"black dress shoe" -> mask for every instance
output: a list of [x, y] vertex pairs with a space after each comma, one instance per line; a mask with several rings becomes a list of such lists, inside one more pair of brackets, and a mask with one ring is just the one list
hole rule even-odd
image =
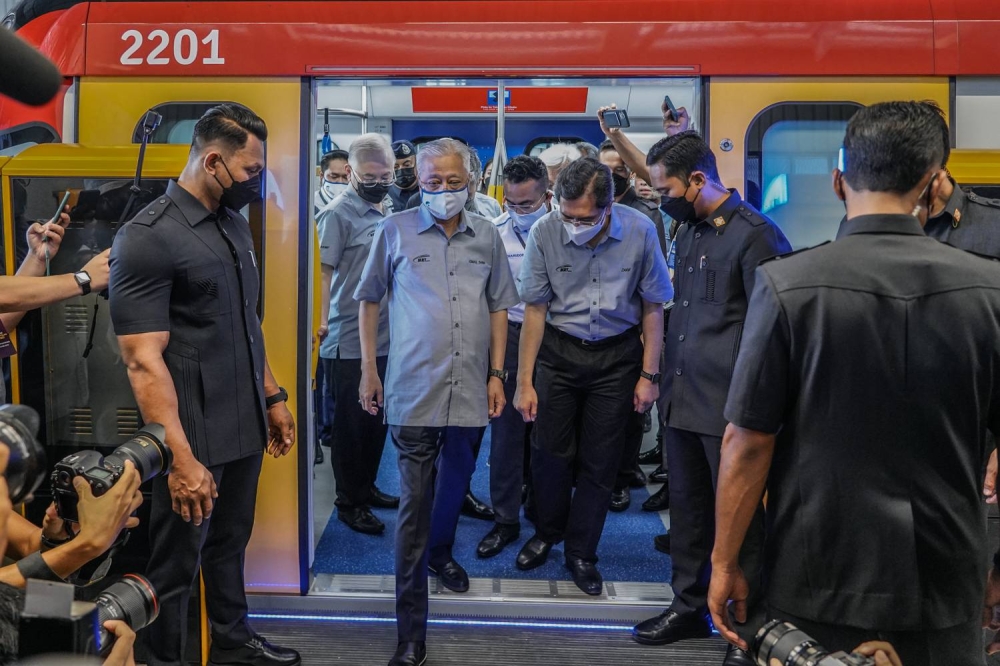
[[628, 487], [621, 489], [616, 489], [613, 491], [609, 508], [612, 512], [622, 512], [628, 509], [631, 501], [630, 494], [630, 489]]
[[254, 635], [248, 642], [241, 646], [231, 649], [212, 644], [208, 662], [209, 666], [225, 666], [229, 665], [252, 666], [298, 666], [301, 662], [299, 653], [289, 648], [284, 648], [270, 643], [260, 635]]
[[648, 482], [652, 484], [655, 483], [668, 483], [668, 471], [660, 464], [653, 472], [647, 475]]
[[471, 491], [466, 494], [461, 512], [463, 515], [482, 520], [493, 521], [495, 517], [494, 510], [474, 496]]
[[317, 440], [315, 447], [315, 452], [314, 465], [318, 465], [324, 463], [325, 457], [322, 448]]
[[425, 642], [421, 641], [399, 643], [395, 653], [387, 666], [423, 666], [426, 661], [426, 649]]
[[368, 507], [362, 507], [355, 509], [337, 509], [338, 519], [345, 523], [349, 528], [357, 532], [365, 534], [374, 535], [383, 534], [385, 526], [377, 517], [373, 515]]
[[658, 616], [642, 622], [635, 626], [633, 630], [633, 639], [637, 642], [648, 645], [660, 645], [672, 643], [681, 640], [695, 638], [706, 638], [711, 636], [712, 630], [707, 615], [703, 612], [692, 612], [681, 614], [668, 609]]
[[516, 565], [518, 569], [527, 571], [543, 565], [547, 560], [548, 556], [553, 544], [544, 541], [537, 536], [533, 536], [522, 548], [516, 559]]
[[594, 563], [588, 562], [578, 558], [574, 558], [566, 561], [566, 567], [570, 570], [575, 584], [585, 593], [592, 596], [597, 596], [602, 593], [603, 585], [603, 580]]
[[519, 525], [510, 525], [497, 523], [491, 530], [481, 541], [477, 547], [477, 556], [481, 558], [490, 558], [500, 553], [506, 546], [519, 538]]
[[669, 532], [654, 537], [654, 548], [658, 551], [669, 555], [670, 551], [671, 541]]
[[641, 468], [636, 464], [630, 484], [631, 488], [641, 488], [647, 485], [647, 479], [645, 474]]
[[461, 593], [467, 592], [469, 588], [469, 578], [467, 572], [455, 560], [451, 560], [439, 566], [429, 565], [428, 568], [430, 572], [438, 577], [444, 587], [454, 592]]
[[640, 465], [656, 465], [658, 466], [662, 464], [662, 445], [658, 443], [653, 447], [640, 453], [638, 460]]
[[749, 653], [731, 644], [727, 646], [727, 652], [724, 660], [722, 666], [755, 666], [755, 662]]
[[383, 508], [387, 509], [398, 508], [400, 502], [399, 497], [385, 493], [373, 485], [370, 491], [370, 497], [369, 502], [370, 506], [377, 508]]
[[659, 490], [648, 498], [642, 505], [642, 510], [649, 512], [657, 512], [669, 509], [669, 486], [665, 483]]

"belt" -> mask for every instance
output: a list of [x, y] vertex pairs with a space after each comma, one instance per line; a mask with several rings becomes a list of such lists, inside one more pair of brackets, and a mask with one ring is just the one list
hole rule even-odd
[[518, 330], [522, 328], [523, 322], [517, 322], [509, 320], [508, 321], [508, 325]]
[[551, 331], [560, 338], [572, 343], [578, 346], [589, 349], [598, 349], [610, 347], [626, 341], [640, 335], [640, 330], [639, 326], [632, 327], [617, 335], [593, 341], [582, 339], [564, 332], [551, 324], [546, 324], [546, 328]]

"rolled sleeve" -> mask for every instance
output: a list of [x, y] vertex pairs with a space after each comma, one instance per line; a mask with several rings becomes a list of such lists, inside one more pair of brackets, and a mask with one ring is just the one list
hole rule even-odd
[[750, 240], [740, 260], [744, 284], [744, 289], [748, 299], [754, 293], [755, 272], [761, 261], [779, 255], [791, 252], [792, 248], [785, 237], [775, 224], [765, 224], [758, 227], [759, 231]]
[[502, 238], [496, 228], [491, 225], [489, 229], [493, 239], [492, 260], [492, 265], [486, 291], [487, 305], [490, 312], [496, 312], [508, 309], [518, 304], [520, 300], [514, 281], [506, 251]]
[[159, 239], [155, 227], [133, 224], [129, 224], [122, 228], [115, 239], [109, 259], [110, 274], [109, 285], [109, 297], [110, 315], [116, 335], [123, 335], [170, 331], [170, 307], [171, 293], [174, 280], [174, 266], [169, 250], [169, 244]]
[[643, 300], [652, 303], [664, 303], [670, 301], [673, 297], [673, 288], [664, 255], [659, 247], [655, 229], [651, 225], [646, 232], [643, 255], [642, 273], [638, 288], [640, 296]]
[[724, 415], [727, 420], [737, 426], [765, 433], [776, 433], [780, 428], [788, 408], [787, 400], [793, 393], [790, 389], [790, 331], [787, 319], [772, 283], [763, 269], [757, 268], [755, 286], [750, 302], [741, 344], [731, 383]]
[[354, 294], [355, 301], [380, 302], [387, 292], [392, 275], [392, 260], [388, 236], [389, 232], [386, 224], [379, 224], [376, 230], [368, 256], [359, 282]]
[[549, 278], [545, 261], [545, 256], [540, 243], [540, 237], [541, 225], [537, 223], [532, 228], [525, 247], [525, 251], [518, 279], [518, 292], [521, 300], [528, 304], [549, 303], [553, 297], [553, 291]]
[[336, 208], [327, 208], [322, 211], [317, 219], [317, 223], [320, 245], [320, 260], [322, 264], [336, 269], [343, 255], [348, 240], [350, 236], [349, 221], [338, 215]]

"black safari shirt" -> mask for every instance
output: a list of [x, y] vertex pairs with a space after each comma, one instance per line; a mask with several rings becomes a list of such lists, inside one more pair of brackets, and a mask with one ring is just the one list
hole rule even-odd
[[263, 383], [265, 356], [260, 322], [256, 312], [259, 288], [259, 274], [248, 222], [237, 212], [221, 207], [215, 214], [175, 182], [170, 182], [164, 195], [139, 213], [117, 233], [110, 257], [110, 310], [116, 335], [169, 331], [171, 337], [163, 356], [177, 390], [179, 418], [196, 458], [207, 467], [262, 453], [266, 443], [267, 424]]
[[914, 217], [906, 215], [871, 215], [848, 219], [835, 242], [765, 263], [759, 269], [725, 414], [737, 426], [778, 435], [768, 483], [766, 577], [769, 604], [784, 612], [816, 621], [883, 630], [945, 629], [980, 617], [987, 561], [981, 472], [988, 429], [997, 434], [1000, 423], [1000, 263], [972, 255], [927, 237]]
[[953, 193], [943, 211], [937, 216], [929, 220], [924, 229], [927, 235], [958, 248], [978, 254], [1000, 258], [1000, 199], [990, 199], [982, 197], [971, 191], [967, 192], [955, 184]]

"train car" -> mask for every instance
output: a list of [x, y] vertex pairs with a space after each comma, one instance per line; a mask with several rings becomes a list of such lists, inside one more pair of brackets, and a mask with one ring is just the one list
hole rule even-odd
[[[63, 2], [50, 12], [38, 1], [18, 33], [56, 61], [66, 80], [54, 101], [36, 109], [0, 97], [0, 207], [5, 271], [13, 273], [23, 252], [25, 224], [51, 216], [63, 192], [99, 191], [104, 206], [70, 225], [67, 251], [51, 269], [62, 272], [110, 245], [135, 167], [147, 110], [160, 113], [164, 121], [149, 138], [141, 196], [151, 200], [181, 170], [196, 118], [215, 103], [235, 100], [252, 108], [268, 122], [266, 199], [249, 210], [263, 278], [260, 311], [272, 369], [288, 393], [298, 427], [297, 455], [265, 462], [246, 574], [254, 612], [262, 618], [363, 612], [380, 619], [394, 608], [391, 537], [360, 539], [333, 519], [332, 475], [328, 465], [314, 467], [315, 439], [311, 402], [316, 326], [313, 197], [325, 122], [331, 142], [343, 148], [366, 130], [418, 143], [442, 136], [462, 137], [486, 163], [501, 148], [507, 158], [562, 142], [601, 142], [596, 109], [614, 102], [631, 116], [630, 137], [645, 150], [662, 134], [660, 105], [665, 95], [685, 109], [717, 154], [722, 180], [775, 219], [797, 249], [832, 239], [844, 210], [829, 186], [846, 123], [861, 106], [892, 99], [933, 99], [947, 112], [952, 132], [951, 172], [963, 186], [1000, 187], [1000, 4], [992, 0], [911, 0], [805, 3], [792, 0], [614, 1], [606, 0], [347, 0], [336, 2], [214, 2]], [[42, 438], [53, 459], [80, 447], [113, 447], [133, 433], [140, 423], [103, 302], [89, 295], [34, 313], [19, 327], [17, 356], [10, 369], [11, 396], [43, 414]], [[473, 589], [460, 597], [432, 587], [432, 612], [461, 617], [504, 617], [625, 625], [668, 603], [667, 559], [652, 550], [651, 537], [665, 530], [665, 519], [633, 510], [610, 519], [601, 548], [608, 589], [596, 600], [582, 597], [564, 575], [546, 570], [527, 578], [513, 567], [513, 556], [470, 568]], [[487, 525], [463, 517], [459, 537], [470, 554]], [[388, 447], [379, 482], [393, 490], [392, 447]], [[483, 454], [474, 487], [488, 474]], [[93, 340], [94, 354], [81, 352]]]

